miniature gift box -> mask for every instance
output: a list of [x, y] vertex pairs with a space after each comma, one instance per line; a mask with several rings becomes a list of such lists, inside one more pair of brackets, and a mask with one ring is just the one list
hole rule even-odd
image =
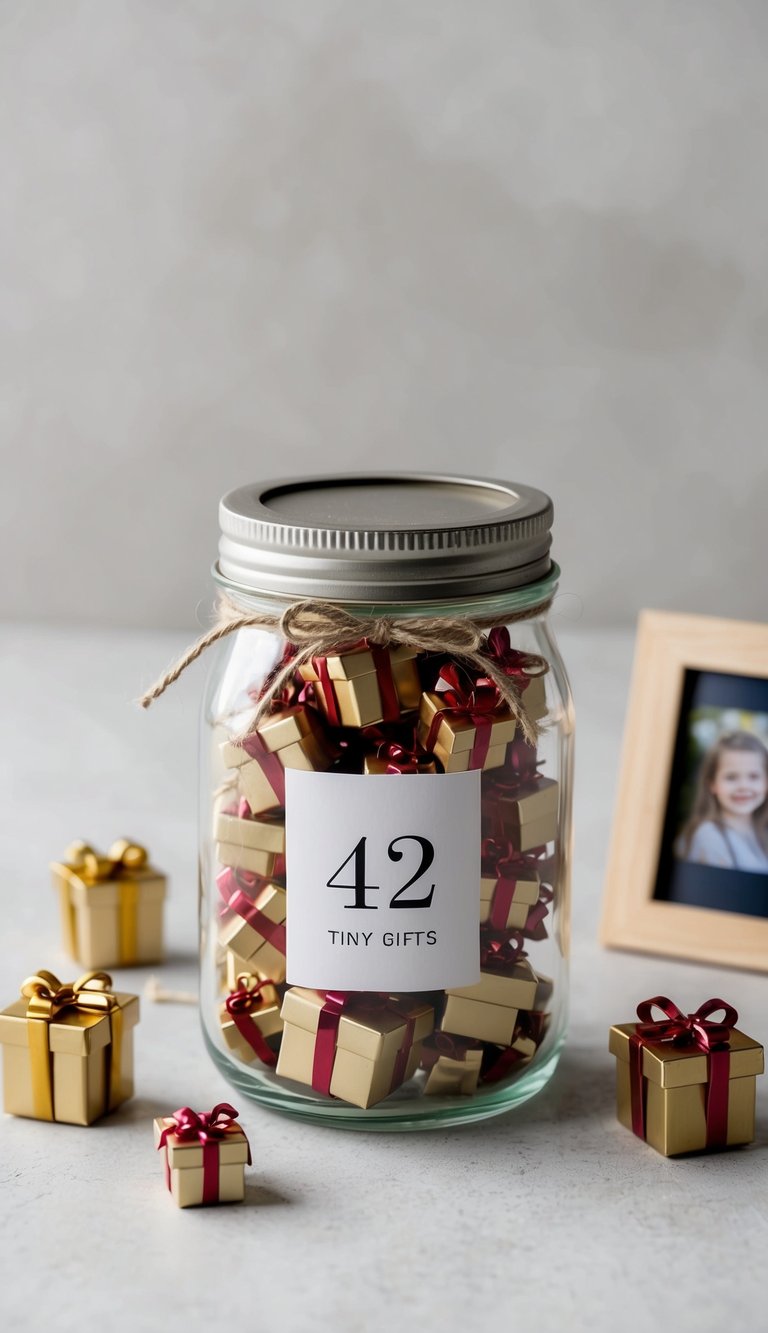
[[282, 1009], [284, 1028], [277, 1068], [278, 1075], [310, 1086], [316, 1091], [330, 1095], [365, 1109], [382, 1100], [413, 1075], [419, 1063], [422, 1040], [432, 1032], [434, 1025], [434, 1008], [411, 996], [325, 995], [317, 991], [294, 987], [285, 992]]
[[304, 681], [313, 683], [316, 701], [331, 725], [360, 728], [384, 722], [398, 721], [403, 713], [418, 707], [421, 692], [416, 650], [408, 647], [386, 647], [372, 645], [356, 647], [335, 655], [313, 657], [299, 668], [298, 674]]
[[494, 867], [492, 863], [485, 866], [488, 871], [481, 876], [480, 907], [480, 921], [495, 930], [518, 929], [525, 927], [531, 907], [538, 902], [540, 881], [533, 867], [510, 861], [498, 861]]
[[252, 1063], [258, 1060], [264, 1065], [275, 1066], [277, 1058], [273, 1045], [282, 1032], [283, 1022], [280, 1013], [280, 999], [273, 983], [242, 971], [235, 979], [235, 984], [219, 1010], [222, 1034], [227, 1045], [244, 1063]]
[[506, 626], [496, 626], [489, 631], [486, 652], [497, 668], [503, 672], [517, 689], [528, 717], [532, 721], [538, 721], [546, 716], [547, 710], [545, 683], [541, 659], [533, 657], [529, 654], [512, 648], [509, 631]]
[[178, 1207], [243, 1201], [245, 1193], [245, 1166], [251, 1162], [249, 1141], [237, 1121], [237, 1111], [227, 1103], [220, 1103], [209, 1113], [198, 1114], [186, 1106], [169, 1117], [157, 1117], [154, 1122], [155, 1148], [164, 1150], [166, 1184]]
[[[734, 1027], [739, 1015], [720, 1000], [709, 1001], [694, 1014], [685, 1016], [667, 997], [657, 997], [638, 1006], [639, 1023], [615, 1025], [610, 1029], [609, 1048], [617, 1062], [617, 1113], [619, 1121], [665, 1156], [750, 1143], [754, 1137], [756, 1076], [764, 1072], [764, 1047]], [[726, 1021], [716, 1024], [710, 1016], [724, 1009]], [[665, 1019], [653, 1022], [652, 1008], [661, 1008]]]
[[217, 877], [217, 884], [224, 900], [233, 913], [233, 917], [222, 925], [219, 942], [245, 962], [245, 971], [257, 972], [278, 982], [284, 981], [286, 973], [286, 927], [287, 900], [285, 889], [277, 884], [254, 877], [255, 885], [251, 886], [242, 873], [225, 868]]
[[483, 1054], [482, 1046], [450, 1036], [446, 1033], [437, 1031], [422, 1047], [421, 1064], [427, 1075], [424, 1088], [424, 1095], [441, 1096], [471, 1096], [476, 1092], [480, 1073]]
[[439, 1025], [441, 1030], [452, 1034], [508, 1046], [512, 1044], [520, 1010], [534, 1008], [538, 980], [528, 961], [515, 953], [513, 958], [505, 959], [503, 952], [498, 959], [488, 960], [481, 968], [481, 981], [472, 986], [446, 990], [445, 1005]]
[[285, 836], [285, 820], [283, 815], [269, 814], [252, 815], [248, 802], [243, 798], [238, 804], [230, 802], [216, 809], [214, 824], [217, 860], [223, 865], [235, 869], [241, 869], [267, 877], [284, 874]]
[[134, 965], [160, 961], [163, 955], [163, 905], [166, 892], [166, 877], [149, 865], [145, 848], [122, 839], [111, 847], [106, 857], [99, 856], [87, 843], [77, 842], [68, 847], [63, 863], [51, 863], [53, 882], [59, 893], [65, 948], [82, 966], [90, 968]]
[[558, 800], [559, 790], [557, 782], [538, 775], [532, 782], [508, 789], [500, 784], [484, 792], [482, 802], [484, 830], [489, 836], [509, 838], [518, 852], [525, 852], [537, 847], [543, 847], [557, 837]]
[[112, 979], [105, 973], [89, 973], [70, 985], [64, 985], [52, 974], [44, 970], [22, 983], [22, 998], [0, 1013], [0, 1042], [3, 1052], [4, 1110], [12, 1115], [87, 1126], [133, 1095], [133, 1030], [139, 1018], [139, 1004], [136, 995], [112, 992]]
[[515, 738], [516, 721], [507, 707], [501, 703], [498, 690], [489, 680], [467, 681], [454, 663], [441, 667], [439, 681], [448, 688], [421, 695], [417, 738], [423, 748], [434, 753], [447, 772], [499, 768], [504, 764], [507, 744]]
[[285, 768], [322, 772], [331, 766], [335, 753], [323, 731], [319, 717], [313, 710], [303, 705], [296, 705], [270, 713], [239, 742], [227, 741], [220, 748], [226, 767], [236, 769], [240, 790], [254, 815], [285, 805]]

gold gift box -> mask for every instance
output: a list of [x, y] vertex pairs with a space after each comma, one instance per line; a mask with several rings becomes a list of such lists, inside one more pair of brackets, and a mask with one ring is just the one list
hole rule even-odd
[[52, 1018], [28, 1017], [29, 1000], [22, 998], [0, 1013], [0, 1040], [3, 1056], [3, 1102], [5, 1111], [16, 1116], [87, 1126], [133, 1096], [133, 1030], [139, 1019], [139, 1000], [134, 994], [113, 993], [114, 1009], [93, 1010], [75, 1005], [59, 1009]]
[[240, 817], [231, 807], [217, 808], [214, 820], [214, 836], [216, 840], [216, 855], [220, 864], [236, 869], [241, 869], [270, 878], [277, 872], [285, 852], [285, 821], [283, 816], [265, 815]]
[[[398, 1055], [406, 1035], [406, 1019], [390, 1009], [366, 1010], [364, 998], [359, 1005], [353, 999], [340, 1017], [330, 1087], [330, 1095], [365, 1109], [387, 1097], [394, 1089], [392, 1085]], [[324, 996], [316, 991], [293, 987], [285, 993], [282, 1009], [284, 1028], [276, 1072], [279, 1076], [311, 1086], [316, 1040], [320, 1016], [324, 1006]], [[434, 1011], [431, 1005], [404, 996], [392, 998], [398, 1009], [414, 1021], [413, 1042], [402, 1081], [406, 1082], [414, 1075], [419, 1063], [422, 1040], [432, 1032], [434, 1025]]]
[[113, 845], [106, 857], [101, 857], [85, 843], [75, 843], [66, 851], [64, 862], [50, 865], [54, 887], [58, 890], [65, 949], [82, 966], [90, 969], [137, 965], [161, 961], [163, 957], [163, 910], [167, 884], [166, 877], [147, 863], [147, 852], [142, 846], [122, 840]]
[[[283, 1021], [280, 1013], [281, 1003], [276, 988], [266, 984], [259, 993], [258, 1005], [243, 1017], [257, 1029], [266, 1042], [281, 1035], [283, 1028]], [[240, 1029], [224, 1003], [220, 1008], [220, 1019], [222, 1034], [227, 1045], [239, 1059], [245, 1063], [251, 1063], [258, 1059], [258, 1054]], [[234, 990], [238, 988], [238, 983], [243, 983], [246, 975], [241, 972], [235, 979]]]
[[521, 694], [522, 705], [530, 721], [539, 721], [547, 715], [548, 708], [546, 699], [545, 676], [540, 675], [529, 677], [527, 684]]
[[[645, 1141], [663, 1155], [671, 1156], [707, 1149], [706, 1103], [708, 1074], [708, 1056], [696, 1047], [675, 1046], [672, 1042], [652, 1042], [642, 1046], [642, 1067], [645, 1101]], [[728, 1102], [727, 1146], [744, 1145], [754, 1140], [756, 1079], [764, 1070], [764, 1047], [734, 1027], [730, 1035], [730, 1071]], [[609, 1033], [609, 1050], [617, 1059], [617, 1115], [621, 1124], [632, 1130], [632, 1107], [630, 1073], [630, 1036], [636, 1031], [637, 1023], [614, 1025]]]
[[522, 788], [515, 796], [500, 792], [485, 793], [483, 804], [496, 831], [509, 838], [516, 850], [522, 852], [545, 845], [555, 840], [557, 835], [559, 789], [557, 781], [539, 776], [535, 782]]
[[[203, 1164], [203, 1145], [195, 1140], [185, 1141], [172, 1133], [166, 1140], [165, 1148], [170, 1191], [178, 1207], [200, 1206], [203, 1202], [204, 1177]], [[217, 1141], [218, 1159], [218, 1203], [241, 1202], [245, 1196], [245, 1169], [249, 1156], [248, 1141], [244, 1133], [238, 1130], [227, 1134], [224, 1139]], [[154, 1139], [157, 1150], [163, 1130], [175, 1122], [169, 1117], [159, 1117], [154, 1120]]]
[[505, 1046], [512, 1044], [520, 1010], [530, 1009], [534, 1006], [538, 982], [536, 975], [526, 959], [522, 959], [502, 971], [481, 971], [481, 981], [472, 986], [447, 990], [443, 1014], [439, 1024], [440, 1029], [449, 1033]]
[[[335, 696], [336, 710], [327, 698], [325, 688], [312, 659], [301, 666], [298, 673], [304, 681], [313, 683], [316, 700], [326, 717], [333, 717], [336, 711], [341, 725], [359, 728], [383, 722], [384, 711], [380, 687], [373, 653], [367, 648], [358, 648], [349, 652], [326, 656], [325, 660]], [[417, 662], [417, 650], [402, 646], [383, 649], [389, 656], [394, 686], [401, 713], [418, 708], [421, 691]]]
[[[284, 981], [286, 973], [286, 958], [283, 952], [259, 932], [258, 928], [234, 913], [233, 918], [223, 926], [220, 936], [220, 943], [234, 954], [244, 966], [238, 970], [258, 973], [277, 982]], [[287, 901], [285, 888], [270, 882], [263, 887], [254, 900], [254, 907], [270, 922], [277, 926], [284, 925], [287, 912]]]
[[[276, 757], [283, 769], [293, 768], [308, 771], [323, 771], [330, 767], [334, 757], [334, 751], [323, 732], [319, 720], [313, 712], [302, 705], [297, 705], [267, 716], [254, 730], [263, 742], [267, 752]], [[221, 747], [222, 758], [226, 766], [237, 770], [239, 788], [254, 815], [275, 809], [283, 803], [257, 758], [251, 757], [245, 747], [249, 741], [247, 735], [242, 743], [224, 742]]]
[[483, 1052], [481, 1047], [471, 1047], [461, 1044], [461, 1055], [440, 1052], [435, 1062], [428, 1068], [425, 1085], [423, 1091], [425, 1095], [436, 1096], [470, 1096], [475, 1094], [480, 1076]]
[[[538, 877], [532, 879], [520, 878], [515, 880], [515, 890], [504, 925], [498, 928], [521, 929], [525, 926], [530, 908], [538, 901], [540, 885]], [[480, 908], [480, 921], [483, 925], [489, 921], [491, 908], [499, 877], [494, 875], [481, 877]]]
[[[470, 718], [449, 715], [443, 717], [437, 731], [432, 750], [447, 772], [467, 771], [470, 763], [477, 733], [476, 725]], [[489, 748], [482, 767], [483, 771], [498, 768], [504, 765], [507, 744], [514, 738], [516, 728], [514, 720], [508, 712], [497, 715], [491, 715]], [[426, 748], [434, 718], [449, 706], [443, 694], [427, 692], [421, 696], [417, 737], [420, 744]]]
[[217, 842], [258, 851], [268, 852], [277, 855], [285, 853], [285, 820], [283, 816], [267, 815], [248, 817], [241, 817], [229, 808], [216, 810], [214, 825], [214, 836]]

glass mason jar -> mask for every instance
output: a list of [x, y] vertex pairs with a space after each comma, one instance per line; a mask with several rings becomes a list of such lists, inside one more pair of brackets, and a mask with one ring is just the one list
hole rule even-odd
[[573, 714], [566, 674], [546, 617], [560, 571], [550, 558], [552, 504], [546, 495], [529, 487], [458, 477], [383, 474], [282, 481], [243, 487], [222, 500], [220, 554], [215, 570], [227, 632], [217, 644], [204, 701], [201, 790], [201, 1010], [206, 1043], [217, 1066], [240, 1091], [271, 1108], [331, 1125], [368, 1129], [424, 1128], [491, 1117], [529, 1098], [544, 1086], [556, 1067], [566, 1028]]

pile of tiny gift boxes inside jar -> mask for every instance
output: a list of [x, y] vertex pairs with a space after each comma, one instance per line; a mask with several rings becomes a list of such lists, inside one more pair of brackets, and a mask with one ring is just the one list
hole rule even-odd
[[[532, 943], [546, 939], [556, 885], [557, 783], [541, 773], [535, 748], [527, 743], [492, 680], [447, 657], [402, 647], [373, 647], [364, 643], [302, 664], [255, 728], [220, 745], [230, 777], [216, 803], [213, 830], [221, 900], [218, 957], [222, 984], [221, 1021], [223, 1040], [242, 1063], [273, 1068], [277, 1075], [367, 1109], [422, 1071], [424, 1094], [442, 1096], [473, 1095], [485, 1086], [516, 1077], [532, 1060], [547, 1034], [551, 981], [535, 972], [527, 953]], [[286, 985], [286, 923], [290, 896], [285, 863], [285, 770], [290, 768], [392, 776], [481, 770], [483, 832], [479, 917], [481, 976], [477, 985], [436, 994], [328, 997], [324, 992]], [[546, 717], [544, 676], [526, 670], [527, 657], [510, 648], [508, 631], [499, 628], [490, 634], [488, 649], [497, 667], [512, 677], [531, 721]], [[331, 1049], [321, 1052], [330, 1025]]]

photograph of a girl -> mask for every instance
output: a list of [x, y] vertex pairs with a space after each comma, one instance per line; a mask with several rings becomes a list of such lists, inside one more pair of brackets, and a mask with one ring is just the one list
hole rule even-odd
[[688, 669], [684, 683], [654, 895], [658, 900], [768, 919], [768, 677], [755, 678]]
[[692, 810], [675, 843], [675, 853], [681, 859], [698, 864], [755, 873], [768, 873], [768, 749], [758, 736], [745, 729], [722, 733], [706, 752], [700, 763]]

